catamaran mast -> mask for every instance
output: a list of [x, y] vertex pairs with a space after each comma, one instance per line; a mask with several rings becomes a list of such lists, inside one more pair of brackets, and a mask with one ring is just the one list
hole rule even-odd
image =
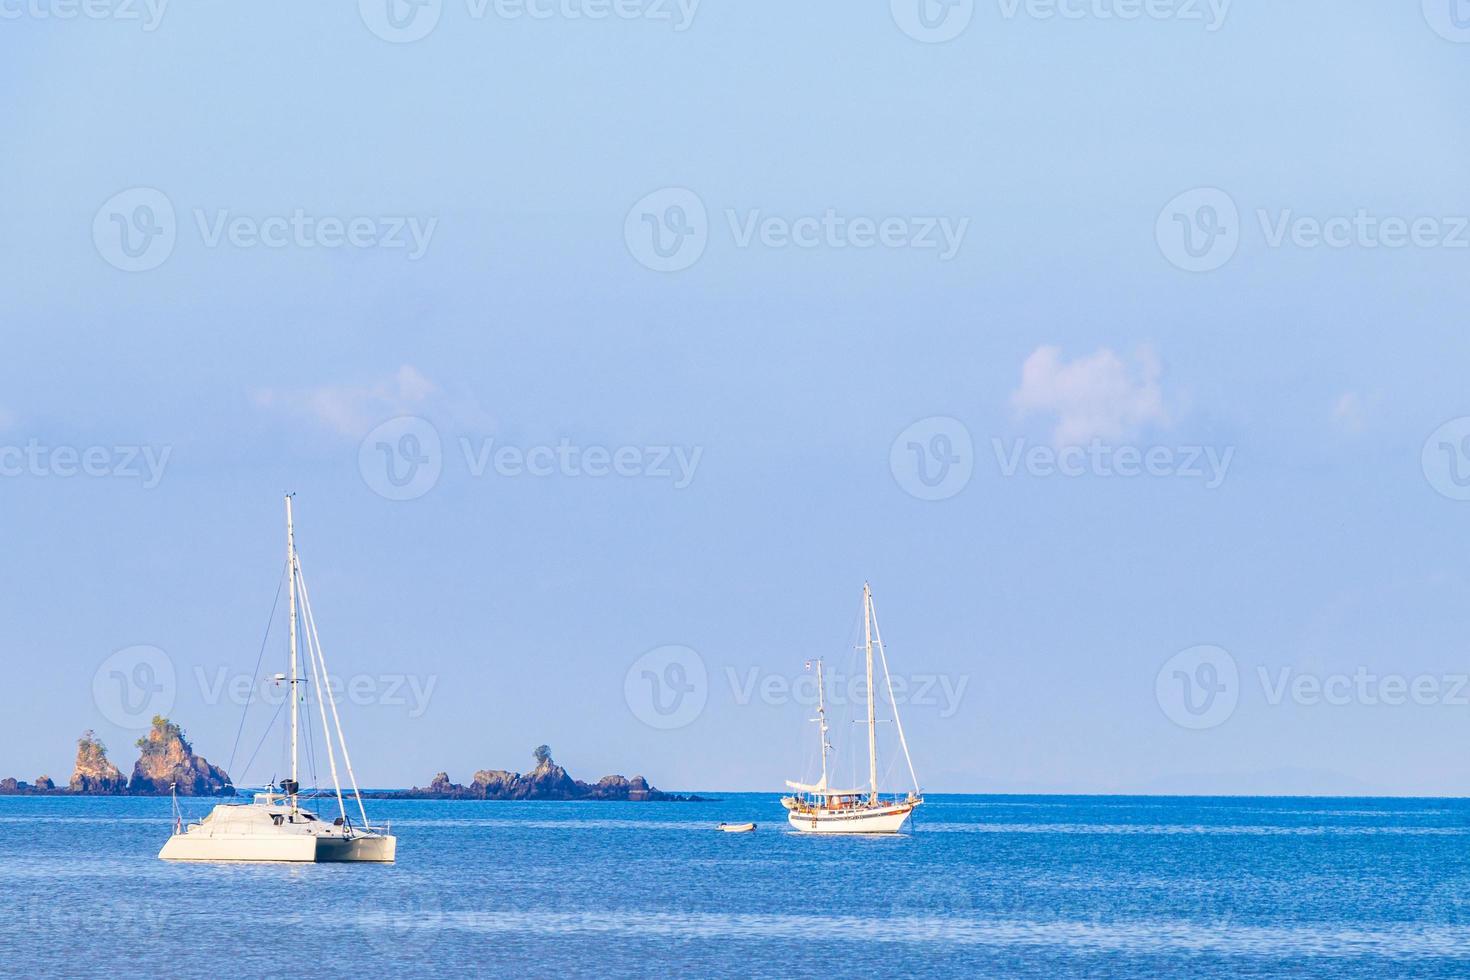
[[298, 719], [299, 703], [297, 695], [298, 673], [297, 616], [297, 593], [296, 586], [297, 570], [292, 513], [292, 493], [285, 496], [287, 529], [289, 592], [290, 654], [289, 693], [291, 699], [290, 730], [291, 781], [290, 803], [293, 813], [297, 808], [298, 768]]
[[870, 768], [870, 799], [875, 804], [878, 798], [876, 731], [876, 707], [874, 685], [872, 623], [872, 603], [869, 583], [864, 583], [864, 619], [866, 662], [866, 691], [868, 715], [868, 737]]

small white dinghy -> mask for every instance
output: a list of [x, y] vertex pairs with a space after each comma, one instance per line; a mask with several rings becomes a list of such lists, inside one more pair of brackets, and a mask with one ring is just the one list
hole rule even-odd
[[754, 822], [740, 823], [733, 823], [721, 822], [716, 829], [726, 833], [745, 833], [754, 832], [757, 826]]
[[[202, 820], [185, 826], [175, 801], [174, 832], [158, 855], [161, 859], [173, 861], [234, 862], [395, 862], [396, 840], [387, 827], [375, 828], [368, 821], [344, 738], [311, 607], [295, 547], [291, 495], [286, 496], [286, 510], [290, 614], [289, 675], [277, 674], [277, 682], [289, 682], [291, 778], [255, 796], [251, 804], [219, 804]], [[328, 822], [302, 806], [298, 778], [298, 717], [306, 679], [298, 675], [298, 624], [304, 637], [311, 678], [319, 694], [317, 705], [340, 816]], [[341, 747], [360, 823], [350, 817], [338, 777], [336, 745]], [[327, 722], [329, 712], [335, 731], [335, 743]]]

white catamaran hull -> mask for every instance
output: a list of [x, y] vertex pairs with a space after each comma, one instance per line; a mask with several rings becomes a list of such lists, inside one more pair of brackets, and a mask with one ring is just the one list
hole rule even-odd
[[320, 837], [292, 834], [249, 836], [207, 836], [196, 832], [172, 835], [158, 855], [160, 859], [176, 861], [225, 862], [361, 862], [394, 863], [396, 855], [396, 838], [389, 835], [348, 838]]
[[902, 832], [910, 819], [914, 806], [906, 802], [892, 806], [870, 809], [825, 811], [817, 810], [788, 810], [788, 822], [795, 830], [805, 833], [830, 834], [890, 834]]

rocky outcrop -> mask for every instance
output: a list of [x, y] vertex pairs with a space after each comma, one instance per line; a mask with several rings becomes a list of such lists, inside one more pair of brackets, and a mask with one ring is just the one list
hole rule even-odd
[[667, 794], [652, 788], [640, 775], [629, 779], [619, 775], [606, 776], [593, 785], [574, 779], [552, 759], [548, 746], [541, 745], [532, 753], [538, 765], [530, 772], [525, 774], [501, 770], [477, 770], [470, 785], [455, 784], [444, 771], [437, 774], [427, 787], [417, 787], [400, 793], [386, 794], [403, 798], [429, 798], [495, 800], [604, 800], [661, 801], [698, 800], [698, 797]]
[[223, 770], [194, 754], [180, 727], [162, 716], [155, 716], [150, 733], [136, 742], [141, 754], [134, 767], [128, 789], [129, 794], [146, 795], [168, 795], [172, 790], [183, 796], [218, 796], [233, 795], [234, 790], [229, 777]]
[[176, 783], [179, 795], [204, 796], [227, 796], [235, 793], [228, 774], [195, 754], [179, 726], [162, 717], [154, 717], [150, 733], [136, 742], [141, 754], [129, 780], [107, 757], [106, 748], [93, 731], [86, 731], [78, 741], [74, 773], [66, 787], [58, 789], [48, 776], [40, 776], [33, 785], [12, 777], [0, 779], [0, 795], [74, 794], [79, 795], [168, 795]]
[[127, 792], [128, 781], [117, 767], [107, 758], [105, 746], [90, 729], [78, 740], [76, 760], [68, 788], [71, 793], [91, 795], [119, 795]]

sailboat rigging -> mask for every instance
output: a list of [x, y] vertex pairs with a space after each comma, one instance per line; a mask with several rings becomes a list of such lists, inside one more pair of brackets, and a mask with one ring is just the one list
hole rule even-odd
[[[797, 831], [811, 833], [898, 833], [909, 823], [913, 810], [923, 802], [893, 691], [885, 652], [869, 585], [865, 582], [863, 592], [863, 619], [866, 680], [866, 712], [869, 782], [867, 789], [834, 789], [830, 787], [827, 759], [830, 748], [822, 661], [817, 659], [818, 705], [816, 721], [820, 739], [821, 777], [815, 785], [788, 780], [786, 785], [796, 792], [780, 800], [788, 815], [788, 822]], [[875, 642], [895, 725], [914, 788], [904, 796], [884, 799], [879, 792], [875, 674]]]
[[[396, 839], [387, 827], [375, 828], [367, 818], [331, 686], [314, 614], [295, 545], [292, 494], [285, 497], [289, 607], [289, 674], [276, 674], [276, 681], [286, 683], [291, 703], [289, 734], [290, 777], [256, 795], [252, 804], [218, 804], [203, 820], [184, 826], [180, 819], [158, 857], [166, 860], [199, 861], [394, 862], [396, 855]], [[319, 693], [317, 706], [339, 814], [330, 824], [302, 806], [299, 765], [301, 686], [309, 682]], [[336, 753], [339, 746], [361, 823], [355, 823], [349, 814], [339, 776]], [[300, 659], [303, 640], [310, 677], [301, 676]], [[333, 728], [327, 727], [329, 711]]]

